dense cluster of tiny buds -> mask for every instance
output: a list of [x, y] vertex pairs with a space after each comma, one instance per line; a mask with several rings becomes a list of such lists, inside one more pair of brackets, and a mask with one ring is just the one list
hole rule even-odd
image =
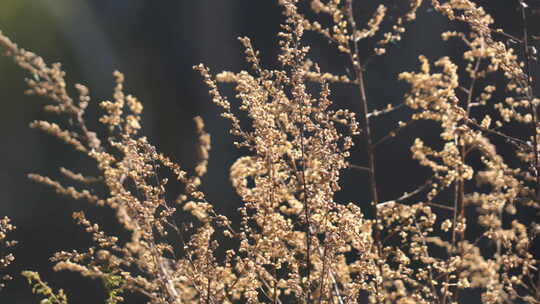
[[0, 219], [0, 290], [5, 287], [5, 282], [10, 280], [13, 278], [7, 274], [7, 269], [10, 264], [12, 264], [15, 259], [14, 255], [12, 253], [8, 253], [7, 250], [15, 245], [16, 245], [16, 241], [11, 240], [8, 236], [8, 234], [15, 230], [15, 226], [12, 225], [10, 219], [6, 217]]

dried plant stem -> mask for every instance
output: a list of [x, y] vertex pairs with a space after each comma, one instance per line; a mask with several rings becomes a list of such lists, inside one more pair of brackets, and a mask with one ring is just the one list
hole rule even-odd
[[[332, 279], [333, 290], [338, 300], [338, 304], [344, 304], [343, 298], [342, 298], [338, 283], [332, 270], [329, 266], [328, 269], [328, 276], [329, 274], [331, 281]], [[324, 248], [324, 252], [323, 250], [319, 245], [317, 249], [319, 254], [319, 255], [323, 257], [326, 257], [326, 247]], [[323, 274], [321, 276], [325, 276], [325, 272], [323, 270]], [[333, 302], [333, 298], [331, 296], [331, 298]], [[321, 294], [322, 294], [322, 290], [321, 290]], [[323, 284], [321, 287], [322, 288]]]
[[[349, 53], [351, 62], [355, 76], [355, 82], [359, 90], [361, 109], [361, 121], [363, 129], [362, 136], [363, 134], [366, 145], [368, 176], [370, 186], [370, 190], [372, 198], [371, 204], [375, 219], [374, 232], [374, 240], [380, 259], [375, 263], [382, 277], [383, 271], [380, 261], [382, 261], [383, 250], [379, 212], [377, 206], [379, 201], [375, 170], [375, 146], [372, 139], [368, 103], [364, 79], [363, 67], [360, 61], [360, 57], [357, 40], [351, 40], [352, 47]], [[353, 0], [347, 0], [346, 5], [346, 14], [353, 33], [357, 29], [353, 8]], [[382, 288], [381, 283], [376, 280], [376, 295], [380, 292]]]
[[[353, 42], [353, 51], [350, 57], [356, 78], [356, 84], [358, 87], [360, 95], [360, 101], [362, 109], [362, 113], [361, 117], [363, 125], [363, 132], [367, 147], [367, 154], [369, 171], [368, 171], [370, 187], [372, 196], [372, 205], [375, 206], [378, 201], [377, 187], [375, 177], [374, 147], [371, 136], [371, 129], [368, 115], [369, 113], [368, 104], [364, 81], [363, 68], [360, 63], [358, 47], [356, 42]], [[347, 12], [352, 29], [356, 28], [356, 24], [354, 20], [353, 7], [353, 0], [347, 0]]]
[[322, 300], [324, 292], [324, 281], [327, 271], [327, 255], [326, 257], [327, 251], [327, 247], [325, 246], [323, 250], [322, 259], [323, 260], [322, 263], [323, 263], [322, 268], [322, 272], [320, 276], [320, 280], [319, 284], [320, 288], [318, 302], [320, 304], [322, 303]]
[[157, 268], [157, 273], [159, 278], [161, 282], [164, 286], [163, 290], [167, 292], [167, 301], [172, 299], [172, 303], [180, 303], [179, 301], [180, 297], [176, 290], [174, 286], [173, 280], [169, 273], [168, 274], [167, 268], [163, 263], [161, 256], [158, 251], [153, 242], [151, 247], [152, 257]]
[[375, 110], [367, 114], [368, 118], [374, 117], [385, 114], [388, 114], [401, 108], [406, 106], [406, 104], [405, 103], [401, 103], [395, 106], [388, 105], [388, 107], [384, 109], [380, 110]]
[[[527, 6], [523, 0], [519, 0], [522, 22], [522, 32], [523, 36], [521, 45], [522, 45], [524, 55], [526, 80], [527, 87], [526, 92], [527, 98], [530, 102], [530, 106], [533, 117], [533, 134], [534, 156], [534, 160], [536, 180], [536, 199], [540, 200], [540, 170], [538, 144], [538, 129], [539, 127], [537, 105], [535, 105], [533, 101], [534, 97], [532, 81], [532, 75], [530, 67], [531, 54], [530, 53], [529, 39], [527, 17], [525, 9]], [[531, 284], [537, 295], [540, 295], [540, 272], [537, 271], [537, 278], [536, 285]]]
[[[434, 282], [435, 282], [432, 270], [430, 266], [428, 269], [429, 281], [429, 287], [434, 296], [437, 297], [437, 300], [440, 301], [440, 297], [438, 292], [433, 283]], [[425, 236], [420, 232], [419, 234], [421, 238], [422, 243], [424, 247], [423, 248], [428, 248], [427, 243], [425, 239]], [[429, 253], [428, 253], [427, 249], [426, 249], [422, 253], [426, 256], [424, 257], [429, 257]], [[420, 231], [421, 231], [417, 221], [415, 221], [414, 224], [416, 228]]]
[[[274, 200], [275, 190], [275, 184], [273, 164], [269, 155], [266, 156], [267, 162], [266, 160], [267, 166], [267, 170], [269, 173], [270, 178], [272, 186], [271, 185], [271, 190], [269, 194], [269, 196], [270, 204], [273, 208], [275, 199]], [[272, 279], [274, 279], [272, 283], [272, 302], [273, 304], [277, 304], [278, 300], [277, 289], [277, 284], [278, 278], [277, 278], [276, 259], [274, 256], [271, 260], [272, 260], [272, 270], [274, 278]]]
[[522, 32], [523, 36], [521, 45], [523, 49], [523, 53], [525, 66], [524, 68], [526, 80], [526, 96], [530, 103], [530, 109], [533, 119], [533, 149], [536, 180], [536, 198], [540, 200], [540, 169], [539, 162], [538, 139], [538, 114], [537, 107], [533, 101], [533, 95], [531, 79], [530, 58], [530, 48], [528, 40], [528, 28], [526, 11], [525, 9], [527, 6], [523, 0], [519, 0], [522, 22]]
[[[307, 186], [306, 165], [307, 167], [305, 136], [304, 101], [300, 93], [296, 99], [296, 100], [300, 105], [300, 147], [301, 156], [300, 154], [302, 164], [301, 169], [302, 198], [304, 213], [306, 228], [305, 226], [306, 242], [306, 279], [307, 284], [306, 289], [306, 297], [305, 299], [306, 303], [310, 303], [311, 299], [311, 240], [312, 230], [310, 218], [309, 193]], [[295, 50], [301, 50], [300, 42], [301, 38], [298, 33], [293, 31], [292, 34], [292, 40]], [[297, 69], [293, 73], [293, 83], [298, 82], [297, 84], [302, 83], [304, 77]], [[302, 59], [300, 58], [298, 52], [294, 56], [295, 67], [297, 68], [302, 65]]]
[[365, 171], [369, 172], [370, 170], [369, 168], [365, 167], [352, 164], [349, 164], [349, 168], [361, 171]]
[[207, 293], [206, 304], [210, 304], [211, 302], [211, 296], [210, 298], [211, 292], [211, 280], [212, 279], [208, 278], [207, 291]]
[[433, 180], [429, 179], [426, 182], [412, 191], [410, 192], [403, 193], [403, 195], [393, 201], [400, 202], [404, 201], [423, 191], [429, 187], [433, 182]]
[[[273, 265], [272, 268], [273, 273], [274, 277], [273, 287], [272, 298], [272, 302], [273, 304], [277, 304], [278, 301], [277, 296], [277, 270], [275, 265]], [[275, 257], [274, 259], [274, 264], [275, 262]]]
[[[376, 221], [378, 222], [378, 217], [376, 205], [379, 200], [375, 174], [375, 158], [374, 151], [375, 146], [372, 141], [371, 130], [369, 115], [369, 111], [364, 79], [363, 68], [360, 62], [358, 46], [356, 42], [352, 40], [352, 52], [349, 53], [354, 72], [356, 78], [355, 82], [359, 89], [361, 109], [361, 117], [363, 129], [362, 133], [366, 142], [366, 149], [368, 165], [368, 175], [372, 199], [371, 204], [375, 212]], [[353, 30], [356, 29], [356, 24], [353, 11], [353, 0], [347, 0], [347, 4], [346, 11], [349, 23]], [[381, 249], [380, 238], [380, 231], [377, 223], [375, 231], [375, 236], [379, 249]]]
[[[462, 172], [458, 172], [459, 176], [455, 183], [454, 204], [453, 208], [452, 231], [451, 255], [456, 254], [455, 250], [456, 242], [465, 238], [465, 233], [463, 229], [460, 232], [457, 236], [456, 229], [458, 221], [462, 221], [465, 217], [465, 208], [464, 203], [465, 187], [464, 180], [462, 176]], [[477, 57], [474, 69], [472, 73], [472, 79], [469, 88], [465, 90], [467, 94], [464, 107], [466, 110], [465, 120], [468, 120], [470, 116], [470, 112], [475, 84], [477, 79], [477, 73], [479, 69], [481, 60]], [[464, 165], [466, 160], [466, 154], [467, 154], [465, 145], [460, 143], [460, 138], [456, 136], [455, 143], [459, 147], [461, 164]], [[446, 288], [448, 288], [449, 279], [450, 273], [447, 273], [445, 280]], [[447, 292], [445, 292], [443, 296], [442, 303], [446, 303], [447, 299]], [[457, 291], [451, 296], [455, 299], [457, 296]]]
[[[457, 224], [456, 221], [457, 219], [462, 220], [465, 218], [465, 212], [464, 199], [465, 189], [464, 180], [460, 171], [460, 176], [456, 184], [456, 203], [454, 207], [454, 214], [452, 246], [455, 246], [456, 239], [455, 230]], [[467, 98], [465, 102], [466, 115], [465, 118], [466, 120], [470, 118], [470, 113], [472, 102], [474, 90], [476, 84], [477, 76], [481, 61], [479, 57], [478, 59], [477, 57], [474, 69], [472, 73], [472, 78], [471, 83], [467, 91]], [[458, 137], [458, 143], [457, 143], [460, 148], [460, 152], [461, 162], [464, 166], [466, 159], [466, 146], [459, 143], [460, 139]], [[464, 231], [462, 230], [459, 236], [460, 241], [464, 239]], [[459, 216], [456, 215], [459, 213]]]
[[454, 209], [453, 207], [452, 207], [437, 203], [431, 202], [425, 202], [425, 204], [434, 207], [439, 208], [445, 210], [452, 211], [453, 213]]
[[531, 150], [533, 149], [530, 144], [527, 143], [527, 142], [515, 137], [510, 136], [506, 134], [493, 129], [484, 127], [477, 122], [476, 120], [469, 118], [465, 118], [465, 122], [470, 125], [475, 127], [483, 131], [500, 137], [506, 140], [506, 142], [512, 144], [517, 148], [521, 150]]
[[[456, 254], [456, 243], [458, 238], [456, 229], [458, 221], [458, 219], [461, 219], [461, 215], [458, 215], [462, 212], [463, 196], [463, 182], [461, 176], [454, 184], [454, 203], [453, 207], [452, 230], [452, 236], [451, 249], [449, 253], [451, 257]], [[443, 287], [443, 295], [441, 303], [446, 304], [448, 296], [448, 289], [450, 276], [450, 272], [446, 272], [445, 275]], [[456, 137], [456, 143], [458, 140]]]
[[[301, 120], [302, 122], [300, 128], [300, 142], [301, 154], [302, 166], [301, 170], [302, 178], [302, 187], [303, 197], [304, 213], [306, 225], [305, 231], [306, 235], [306, 260], [307, 282], [307, 288], [306, 303], [309, 303], [311, 299], [311, 230], [310, 215], [307, 184], [306, 183], [306, 173], [305, 175], [306, 164], [305, 145], [304, 141], [305, 133], [305, 125], [303, 117], [303, 114], [302, 115]], [[304, 113], [303, 107], [304, 105], [302, 100], [300, 100], [301, 108], [301, 114]]]
[[395, 137], [398, 133], [402, 131], [416, 122], [418, 120], [409, 120], [409, 121], [401, 123], [397, 128], [395, 128], [387, 134], [381, 138], [372, 145], [374, 149], [378, 148], [381, 144]]

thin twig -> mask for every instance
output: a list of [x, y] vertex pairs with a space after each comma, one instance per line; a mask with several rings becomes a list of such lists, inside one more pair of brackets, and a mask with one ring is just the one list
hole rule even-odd
[[454, 208], [453, 208], [449, 206], [444, 205], [436, 203], [429, 201], [431, 202], [425, 202], [425, 204], [435, 207], [440, 208], [445, 210], [454, 211]]
[[348, 164], [349, 168], [358, 170], [363, 171], [368, 171], [369, 173], [370, 169], [367, 167], [365, 167], [352, 164]]
[[211, 279], [209, 276], [208, 280], [207, 291], [207, 295], [206, 304], [210, 304], [210, 300], [211, 288]]
[[[428, 247], [425, 237], [420, 228], [417, 221], [415, 219], [414, 221], [415, 227], [417, 228], [418, 232], [419, 235], [422, 241], [423, 247], [424, 248], [422, 251], [426, 258], [429, 258]], [[430, 267], [426, 267], [428, 271], [429, 279], [428, 277], [429, 289], [430, 287], [432, 293], [439, 299], [439, 295], [433, 283], [434, 282], [432, 268]]]
[[[297, 102], [299, 102], [301, 109], [300, 108], [301, 113], [300, 136], [301, 156], [302, 164], [301, 173], [302, 177], [301, 180], [302, 184], [303, 200], [304, 213], [306, 224], [305, 233], [306, 231], [306, 260], [307, 282], [307, 303], [309, 303], [311, 299], [311, 231], [310, 214], [308, 196], [308, 191], [306, 183], [306, 155], [304, 139], [305, 135], [304, 110], [304, 104], [303, 99]], [[300, 37], [299, 38], [293, 30], [293, 32], [295, 49], [300, 49], [299, 41]], [[300, 59], [296, 55], [296, 67], [301, 65]]]
[[[378, 201], [379, 201], [375, 176], [375, 162], [374, 147], [371, 136], [371, 128], [368, 113], [369, 115], [368, 103], [365, 88], [363, 69], [360, 62], [358, 46], [353, 40], [352, 45], [353, 47], [352, 52], [349, 52], [351, 63], [356, 77], [355, 81], [358, 87], [360, 96], [360, 101], [362, 109], [362, 113], [361, 117], [364, 129], [363, 132], [367, 145], [368, 171], [371, 194], [372, 194], [372, 205], [377, 213], [376, 208], [375, 208]], [[356, 25], [354, 17], [352, 0], [347, 0], [346, 5], [346, 11], [349, 23], [354, 32], [356, 29]], [[376, 232], [377, 236], [381, 232]]]
[[527, 17], [525, 9], [527, 6], [523, 0], [519, 0], [520, 7], [521, 11], [522, 25], [523, 35], [522, 45], [524, 56], [526, 80], [527, 88], [526, 92], [530, 105], [530, 109], [532, 113], [533, 119], [533, 124], [532, 128], [533, 132], [533, 137], [534, 163], [536, 171], [536, 194], [538, 200], [540, 197], [540, 177], [539, 170], [540, 172], [539, 162], [538, 139], [537, 129], [538, 127], [538, 119], [537, 106], [533, 102], [533, 97], [531, 77], [530, 62], [530, 54], [528, 38], [528, 30]]
[[471, 118], [465, 118], [465, 122], [470, 125], [474, 126], [485, 132], [493, 134], [503, 138], [509, 143], [513, 144], [515, 147], [521, 150], [529, 151], [533, 150], [533, 147], [527, 142], [518, 138], [513, 137], [499, 131], [492, 129], [484, 127], [481, 125], [475, 120]]
[[[330, 266], [329, 273], [330, 279], [332, 280], [333, 288], [334, 286], [334, 291], [338, 299], [339, 304], [344, 304], [341, 294], [340, 289], [339, 291], [339, 286], [336, 279], [331, 267]], [[325, 254], [322, 250], [320, 246], [317, 246], [317, 249], [320, 256], [324, 256]], [[314, 234], [314, 231], [312, 231], [312, 234]]]
[[376, 148], [386, 141], [395, 137], [398, 133], [402, 131], [407, 127], [408, 127], [415, 123], [418, 120], [409, 120], [391, 131], [376, 142], [373, 146], [375, 148]]
[[410, 192], [407, 192], [403, 193], [403, 195], [393, 201], [399, 202], [403, 201], [421, 192], [430, 186], [430, 185], [434, 182], [430, 179], [425, 182], [425, 183], [414, 190]]
[[[372, 194], [372, 200], [371, 205], [373, 209], [375, 221], [374, 230], [374, 240], [381, 260], [383, 257], [383, 250], [381, 240], [381, 234], [379, 214], [377, 207], [377, 203], [379, 202], [378, 191], [376, 180], [375, 163], [375, 146], [372, 141], [371, 127], [370, 124], [368, 103], [365, 86], [364, 77], [364, 70], [360, 61], [360, 56], [357, 41], [351, 40], [352, 49], [349, 53], [350, 60], [355, 74], [355, 81], [359, 90], [361, 108], [362, 108], [361, 118], [363, 126], [363, 133], [367, 149], [368, 174], [371, 196]], [[350, 25], [352, 34], [357, 30], [353, 9], [353, 0], [347, 0], [345, 9], [349, 25]], [[376, 293], [380, 292], [381, 287], [379, 281], [375, 280], [377, 290]], [[381, 264], [377, 260], [376, 263], [381, 274], [383, 273]]]
[[320, 276], [320, 281], [319, 285], [320, 287], [319, 294], [318, 303], [321, 304], [322, 302], [324, 291], [324, 279], [326, 275], [327, 259], [326, 260], [327, 249], [326, 242], [325, 245], [323, 249], [323, 253], [322, 257], [323, 263], [322, 268], [322, 272]]
[[367, 114], [367, 117], [370, 118], [373, 116], [374, 117], [381, 115], [390, 113], [401, 108], [407, 104], [404, 103], [402, 103], [395, 106], [388, 105], [390, 106], [382, 110], [375, 110]]

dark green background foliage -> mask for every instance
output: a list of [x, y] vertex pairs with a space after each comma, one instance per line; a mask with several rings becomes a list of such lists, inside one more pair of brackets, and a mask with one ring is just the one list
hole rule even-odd
[[[62, 62], [71, 83], [81, 82], [90, 87], [94, 105], [88, 115], [97, 119], [96, 103], [110, 97], [113, 86], [112, 70], [117, 69], [125, 73], [128, 92], [140, 98], [144, 102], [143, 131], [160, 150], [189, 169], [193, 166], [195, 138], [192, 116], [202, 115], [213, 140], [208, 174], [203, 183], [204, 191], [222, 213], [231, 216], [239, 206], [239, 200], [233, 193], [228, 180], [228, 168], [241, 152], [233, 147], [227, 122], [220, 118], [218, 109], [212, 104], [198, 74], [191, 69], [192, 65], [203, 62], [215, 71], [247, 69], [237, 36], [250, 36], [256, 48], [261, 50], [263, 62], [270, 67], [275, 64], [276, 43], [282, 14], [274, 1], [229, 0], [1, 0], [0, 5], [0, 29], [20, 45], [41, 55], [49, 62]], [[0, 216], [8, 215], [19, 228], [14, 236], [20, 243], [15, 250], [16, 262], [11, 268], [15, 274], [24, 269], [35, 269], [55, 288], [65, 288], [73, 304], [100, 303], [106, 297], [100, 283], [69, 273], [53, 273], [47, 260], [55, 251], [82, 248], [90, 244], [90, 238], [70, 220], [72, 211], [83, 209], [93, 218], [102, 218], [106, 231], [117, 231], [112, 213], [107, 210], [98, 210], [59, 196], [45, 186], [32, 183], [25, 176], [32, 171], [55, 177], [60, 166], [84, 171], [93, 166], [90, 162], [58, 141], [27, 127], [30, 121], [49, 118], [41, 110], [42, 100], [23, 95], [25, 74], [6, 58], [1, 58], [0, 67]], [[404, 41], [388, 49], [388, 56], [378, 57], [369, 64], [367, 74], [367, 88], [370, 101], [383, 107], [388, 103], [399, 104], [406, 86], [397, 82], [397, 72], [417, 69], [417, 56], [424, 53], [432, 60], [446, 54], [459, 61], [462, 50], [458, 43], [440, 41], [439, 33], [452, 28], [439, 16], [422, 7], [419, 17], [404, 36]], [[391, 199], [412, 188], [426, 175], [407, 155], [412, 139], [407, 134], [436, 138], [436, 131], [420, 123], [398, 140], [386, 144], [377, 158], [380, 191], [384, 200]], [[520, 23], [519, 14], [515, 9], [517, 1], [503, 0], [479, 1], [507, 32], [518, 35]], [[354, 172], [345, 172], [343, 181], [345, 192], [339, 194], [341, 200], [363, 202], [368, 198], [365, 176]], [[313, 36], [314, 47], [312, 54], [325, 70], [343, 73], [344, 58], [325, 49], [326, 43]], [[32, 303], [34, 299], [24, 279], [17, 275], [0, 297], [0, 303]], [[358, 111], [359, 106], [353, 92], [338, 87], [333, 91], [335, 104]], [[383, 118], [375, 128], [382, 135], [392, 128], [402, 113]], [[369, 1], [357, 1], [358, 16], [369, 16], [372, 11]], [[381, 1], [399, 10], [399, 0]], [[540, 26], [537, 20], [530, 28], [538, 33]], [[539, 73], [536, 64], [532, 72]], [[354, 151], [364, 148], [359, 144]]]

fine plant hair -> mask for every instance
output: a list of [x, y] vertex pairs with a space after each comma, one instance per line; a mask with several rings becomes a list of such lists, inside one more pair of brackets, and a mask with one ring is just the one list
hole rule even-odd
[[[535, 37], [529, 34], [527, 19], [532, 13], [525, 0], [507, 2], [520, 13], [522, 32], [516, 36], [494, 27], [494, 19], [471, 0], [408, 0], [402, 12], [380, 3], [367, 21], [355, 15], [361, 0], [277, 0], [284, 17], [279, 35], [278, 69], [266, 68], [249, 37], [239, 38], [251, 71], [213, 73], [204, 64], [196, 65], [211, 98], [229, 122], [236, 146], [247, 152], [230, 167], [230, 182], [241, 200], [236, 222], [219, 213], [200, 188], [209, 160], [211, 142], [201, 117], [193, 119], [198, 133], [198, 161], [191, 173], [161, 153], [141, 132], [142, 102], [124, 91], [124, 75], [116, 71], [113, 99], [96, 104], [104, 111], [100, 119], [106, 133], [90, 129], [85, 111], [94, 104], [85, 85], [75, 84], [77, 96], [70, 95], [61, 64], [47, 64], [40, 56], [19, 47], [0, 32], [0, 49], [33, 77], [27, 78], [28, 93], [49, 99], [44, 111], [57, 115], [62, 123], [36, 120], [29, 125], [57, 138], [94, 161], [100, 176], [89, 176], [74, 169], [60, 168], [59, 174], [73, 181], [73, 185], [62, 184], [56, 178], [30, 173], [29, 178], [52, 188], [56, 193], [113, 209], [118, 221], [129, 234], [128, 241], [101, 230], [98, 219], [90, 219], [82, 212], [73, 213], [74, 221], [92, 236], [94, 245], [83, 251], [61, 251], [52, 256], [54, 271], [68, 270], [103, 281], [109, 303], [122, 303], [127, 293], [141, 294], [152, 304], [209, 303], [462, 303], [464, 295], [479, 291], [482, 303], [540, 303], [539, 259], [531, 247], [538, 242], [540, 227], [534, 220], [540, 210], [540, 126], [532, 63], [536, 60]], [[420, 53], [418, 69], [401, 72], [397, 79], [386, 79], [408, 85], [402, 101], [380, 108], [369, 98], [365, 77], [371, 59], [392, 55], [421, 7], [426, 7], [463, 30], [441, 32], [441, 40], [453, 40], [466, 49], [460, 58], [442, 57], [432, 61]], [[418, 136], [410, 144], [410, 157], [431, 170], [431, 176], [416, 188], [392, 200], [381, 200], [380, 185], [386, 178], [376, 167], [378, 149], [417, 121], [429, 121], [440, 128], [438, 145]], [[329, 46], [348, 60], [339, 75], [325, 72], [310, 54], [308, 31], [323, 38]], [[370, 195], [369, 201], [336, 202], [336, 192], [349, 190], [339, 183], [344, 170], [355, 170], [367, 176], [367, 183], [357, 186]], [[34, 288], [48, 303], [68, 303], [64, 291], [54, 292], [35, 272], [23, 272]], [[376, 136], [374, 120], [405, 108], [412, 113], [407, 121], [396, 122], [396, 127], [384, 137]], [[336, 107], [331, 90], [339, 85], [352, 88], [360, 112]], [[12, 246], [6, 235], [14, 228], [6, 218], [0, 221], [0, 244]], [[182, 184], [184, 190], [174, 202], [165, 196], [172, 182]], [[361, 148], [363, 164], [350, 163], [351, 148], [357, 143]], [[0, 271], [4, 271], [14, 257], [0, 252]], [[236, 93], [231, 102], [221, 89], [222, 83], [233, 86]], [[164, 170], [175, 180], [169, 182]], [[505, 80], [495, 84], [496, 76]]]

